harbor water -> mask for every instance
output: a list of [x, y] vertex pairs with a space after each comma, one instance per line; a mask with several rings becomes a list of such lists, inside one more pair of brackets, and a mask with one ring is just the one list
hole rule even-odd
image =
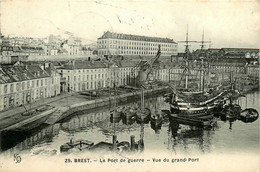
[[[58, 156], [61, 154], [60, 149], [61, 145], [71, 140], [88, 140], [97, 143], [103, 141], [112, 143], [112, 135], [116, 133], [118, 141], [126, 141], [130, 142], [130, 136], [134, 135], [137, 141], [140, 137], [140, 125], [134, 121], [124, 124], [122, 120], [117, 123], [111, 123], [110, 118], [110, 111], [114, 107], [100, 109], [82, 114], [79, 113], [71, 116], [53, 125], [46, 125], [29, 132], [11, 132], [6, 136], [2, 137], [1, 149], [1, 153], [12, 156], [17, 152], [20, 154], [30, 156], [54, 154]], [[183, 125], [178, 126], [166, 120], [163, 122], [162, 126], [157, 129], [151, 126], [150, 122], [144, 125], [144, 153], [149, 152], [154, 152], [169, 153], [173, 155], [190, 154], [195, 154], [226, 153], [234, 153], [245, 152], [255, 154], [259, 154], [259, 119], [251, 123], [245, 123], [239, 120], [231, 121], [223, 121], [217, 118], [216, 127], [205, 129], [201, 129]], [[260, 92], [253, 93], [240, 98], [235, 102], [241, 105], [242, 109], [249, 108], [256, 108], [260, 113]], [[163, 96], [145, 99], [145, 107], [148, 107], [153, 114], [155, 110], [169, 109], [169, 104], [165, 103], [164, 98]], [[134, 102], [123, 106], [139, 107], [141, 102]], [[85, 152], [76, 152], [80, 154]]]

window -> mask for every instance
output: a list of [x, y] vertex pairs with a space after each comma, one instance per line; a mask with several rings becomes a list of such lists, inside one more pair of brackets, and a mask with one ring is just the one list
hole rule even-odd
[[10, 92], [13, 92], [14, 88], [14, 85], [12, 83], [10, 86]]
[[26, 89], [25, 88], [25, 82], [22, 82], [22, 90]]
[[20, 83], [17, 83], [16, 86], [16, 91], [20, 91]]
[[27, 89], [30, 89], [30, 81], [27, 81]]

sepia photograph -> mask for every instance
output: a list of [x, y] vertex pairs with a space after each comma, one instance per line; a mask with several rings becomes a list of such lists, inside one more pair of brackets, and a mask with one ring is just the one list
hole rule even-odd
[[255, 172], [260, 170], [260, 126], [259, 122], [260, 102], [259, 76], [260, 46], [260, 0], [147, 0], [0, 0], [0, 172], [56, 171], [61, 172], [99, 171], [152, 172], [180, 171], [191, 172], [217, 171], [234, 172]]

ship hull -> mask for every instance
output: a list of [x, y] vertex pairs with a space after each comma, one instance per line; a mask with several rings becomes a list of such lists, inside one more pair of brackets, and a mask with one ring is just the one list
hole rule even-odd
[[171, 105], [171, 113], [175, 114], [179, 114], [177, 115], [181, 116], [195, 118], [205, 119], [212, 118], [213, 118], [213, 116], [214, 108], [217, 106], [213, 105], [209, 107], [205, 106], [204, 107], [188, 108], [179, 108], [179, 107], [175, 105]]
[[205, 119], [195, 118], [187, 117], [177, 114], [170, 114], [169, 118], [171, 122], [173, 122], [177, 124], [181, 124], [193, 126], [200, 127], [210, 127], [212, 125], [212, 121], [209, 119]]
[[[192, 101], [192, 102], [187, 98], [185, 99], [187, 100], [180, 99], [179, 100], [177, 96], [174, 98], [177, 99], [171, 102], [173, 103], [170, 103], [170, 109], [172, 114], [177, 114], [180, 116], [204, 119], [213, 118], [215, 111], [222, 107], [221, 104], [222, 104], [221, 97], [222, 97], [224, 93], [223, 91], [220, 91], [216, 94], [207, 96], [194, 94], [195, 95], [190, 94], [188, 97], [190, 96], [197, 97], [206, 97], [203, 101], [198, 98]], [[182, 96], [186, 97], [188, 95], [186, 94], [182, 94]]]

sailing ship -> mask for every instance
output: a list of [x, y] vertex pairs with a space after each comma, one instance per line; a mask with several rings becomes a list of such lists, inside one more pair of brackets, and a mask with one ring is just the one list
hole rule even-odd
[[[201, 57], [195, 61], [196, 60], [189, 60], [190, 57], [192, 57], [189, 51], [188, 44], [191, 41], [186, 40], [186, 47], [185, 52], [186, 56], [183, 73], [182, 74], [179, 83], [173, 90], [172, 94], [168, 97], [168, 101], [170, 105], [170, 110], [172, 115], [169, 117], [175, 119], [176, 115], [181, 117], [194, 119], [195, 118], [199, 120], [212, 119], [213, 117], [213, 111], [219, 108], [224, 104], [223, 96], [226, 92], [223, 86], [219, 82], [211, 83], [211, 81], [215, 77], [210, 71], [210, 63]], [[201, 43], [205, 42], [203, 39]]]
[[[187, 117], [197, 118], [204, 119], [213, 118], [213, 111], [218, 108], [222, 103], [222, 97], [225, 93], [225, 91], [220, 83], [220, 85], [216, 85], [209, 84], [205, 87], [205, 70], [203, 69], [199, 69], [200, 75], [200, 80], [199, 78], [200, 83], [196, 85], [196, 83], [194, 86], [194, 82], [195, 84], [197, 79], [193, 80], [193, 86], [188, 84], [188, 80], [190, 72], [189, 73], [188, 65], [184, 70], [183, 76], [185, 76], [185, 81], [184, 90], [183, 87], [180, 83], [178, 88], [176, 89], [178, 90], [174, 90], [169, 99], [170, 109], [171, 113], [181, 115]], [[203, 64], [203, 59], [201, 61]], [[182, 76], [181, 79], [183, 78]]]

